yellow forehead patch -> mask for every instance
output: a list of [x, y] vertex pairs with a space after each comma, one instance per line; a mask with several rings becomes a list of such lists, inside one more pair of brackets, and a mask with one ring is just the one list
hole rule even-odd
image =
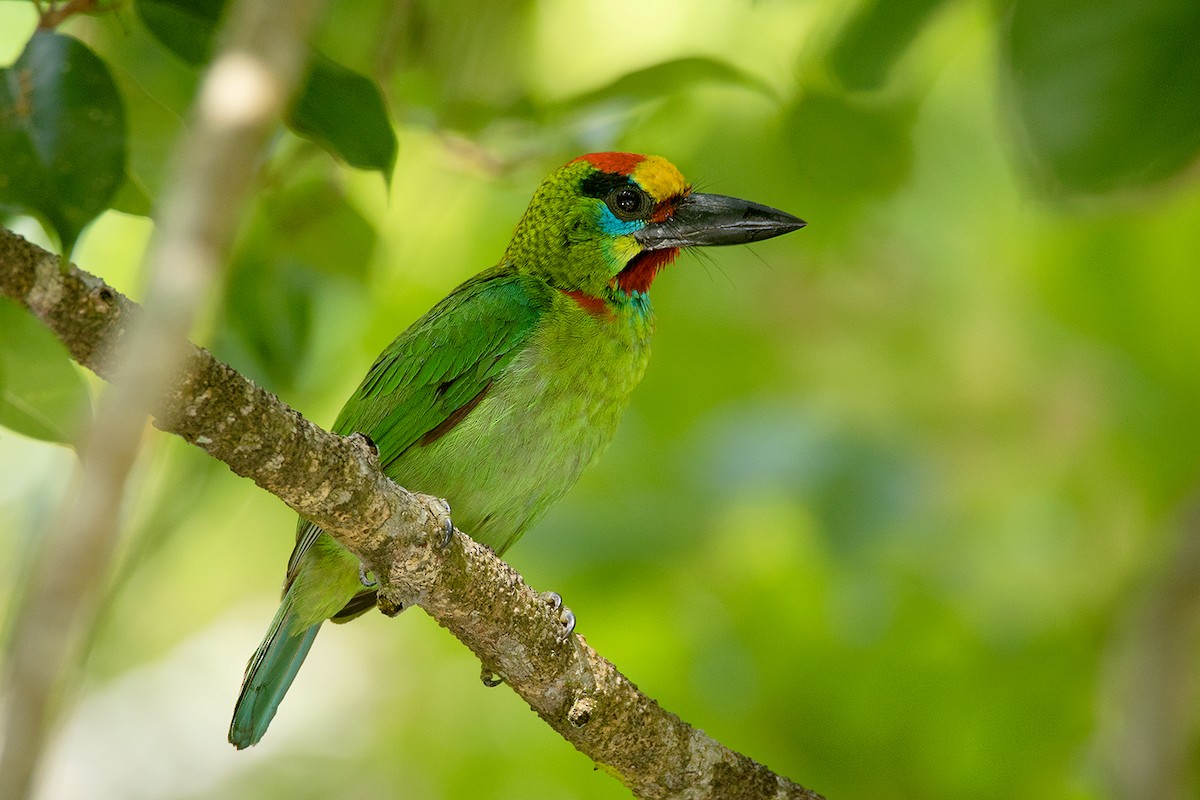
[[658, 202], [687, 193], [690, 188], [683, 176], [673, 164], [659, 156], [646, 156], [631, 173], [631, 177]]

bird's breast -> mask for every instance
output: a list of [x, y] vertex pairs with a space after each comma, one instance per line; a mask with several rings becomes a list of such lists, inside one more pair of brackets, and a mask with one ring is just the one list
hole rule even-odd
[[569, 488], [612, 439], [632, 393], [647, 368], [653, 322], [648, 308], [633, 314], [592, 315], [565, 297], [563, 305], [544, 317], [525, 346], [496, 379], [476, 408], [446, 436], [406, 458], [406, 468], [418, 479], [411, 488], [449, 498], [457, 525], [500, 553]]

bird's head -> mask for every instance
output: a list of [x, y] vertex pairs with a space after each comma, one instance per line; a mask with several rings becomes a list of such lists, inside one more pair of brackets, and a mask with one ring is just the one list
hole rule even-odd
[[806, 222], [779, 210], [736, 198], [694, 192], [675, 166], [661, 157], [614, 152], [582, 155], [551, 174], [536, 191], [505, 255], [505, 260], [563, 290], [598, 297], [622, 298], [646, 293], [656, 274], [675, 259], [681, 248], [748, 243], [780, 235], [803, 227]]

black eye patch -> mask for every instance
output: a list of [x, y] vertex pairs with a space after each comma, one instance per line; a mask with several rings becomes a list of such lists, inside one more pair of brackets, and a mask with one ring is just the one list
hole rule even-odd
[[636, 185], [628, 176], [618, 173], [597, 171], [587, 177], [582, 181], [581, 190], [584, 196], [605, 200], [617, 189], [628, 187], [636, 189]]

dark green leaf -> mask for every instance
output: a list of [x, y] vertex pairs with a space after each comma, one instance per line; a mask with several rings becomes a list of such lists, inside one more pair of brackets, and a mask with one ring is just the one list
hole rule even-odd
[[1021, 0], [1015, 4], [1001, 47], [1010, 67], [1011, 120], [1020, 126], [1034, 178], [1047, 190], [1090, 194], [1149, 185], [1173, 176], [1195, 161], [1200, 151], [1200, 23], [1200, 4], [1192, 0]]
[[860, 4], [842, 32], [830, 54], [830, 64], [844, 86], [852, 90], [874, 90], [883, 86], [892, 67], [934, 14], [945, 4], [946, 0], [879, 0], [879, 2]]
[[389, 183], [397, 152], [397, 141], [379, 87], [368, 77], [344, 67], [315, 52], [307, 78], [289, 114], [289, 125], [298, 133], [314, 141], [352, 166], [380, 172]]
[[125, 120], [119, 93], [105, 64], [87, 47], [73, 38], [42, 30], [34, 35], [14, 66], [0, 71], [0, 176], [0, 206], [39, 216], [58, 234], [65, 255], [70, 252], [82, 228], [106, 208], [124, 179], [126, 153]]
[[226, 0], [138, 0], [135, 4], [136, 13], [146, 27], [169, 49], [189, 64], [198, 65], [206, 63], [211, 57], [215, 30], [226, 5]]
[[89, 393], [80, 375], [73, 365], [64, 347], [38, 320], [10, 299], [0, 297], [0, 424], [24, 435], [47, 441], [71, 444], [90, 407]]

